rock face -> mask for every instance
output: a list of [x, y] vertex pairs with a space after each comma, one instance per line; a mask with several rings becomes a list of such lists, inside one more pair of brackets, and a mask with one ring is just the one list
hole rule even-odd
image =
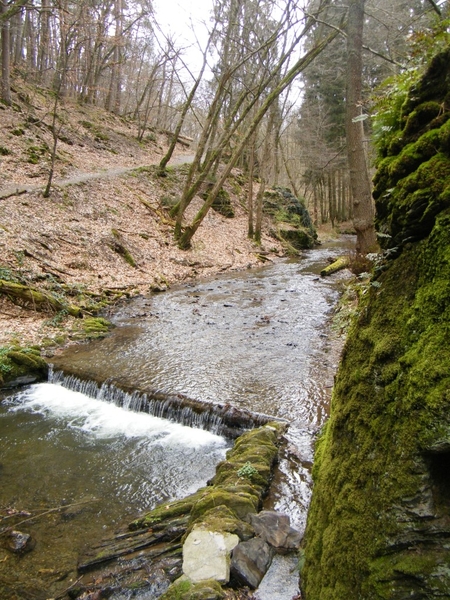
[[378, 229], [385, 235], [386, 256], [360, 306], [359, 316], [349, 335], [336, 380], [331, 415], [318, 443], [313, 473], [315, 483], [306, 532], [305, 566], [301, 574], [302, 590], [307, 600], [355, 598], [373, 599], [434, 598], [449, 597], [450, 579], [450, 343], [450, 48], [433, 60], [428, 71], [410, 94], [399, 117], [397, 131], [389, 133], [381, 149], [379, 168], [375, 181]]
[[194, 529], [188, 536], [185, 541], [183, 547], [183, 572], [191, 581], [196, 582], [211, 579], [215, 580], [221, 583], [228, 583], [230, 578], [230, 554], [233, 549], [239, 542], [239, 536], [229, 533], [221, 533], [199, 529]]
[[317, 233], [310, 216], [303, 201], [295, 197], [288, 188], [280, 187], [276, 187], [266, 191], [264, 195], [264, 212], [272, 216], [278, 223], [277, 230], [273, 232], [274, 237], [283, 241], [296, 250], [313, 248], [317, 240]]

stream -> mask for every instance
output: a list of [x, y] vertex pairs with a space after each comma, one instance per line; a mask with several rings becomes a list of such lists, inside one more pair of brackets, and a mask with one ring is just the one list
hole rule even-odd
[[[153, 390], [162, 397], [176, 395], [215, 405], [226, 403], [238, 409], [268, 415], [289, 421], [286, 449], [265, 507], [289, 513], [292, 525], [303, 532], [311, 490], [311, 470], [314, 438], [327, 416], [330, 395], [342, 341], [330, 335], [328, 319], [339, 296], [341, 274], [324, 280], [318, 274], [330, 259], [352, 247], [353, 238], [345, 237], [305, 253], [299, 260], [284, 260], [263, 268], [219, 276], [212, 280], [197, 281], [153, 296], [136, 298], [110, 316], [116, 327], [107, 338], [64, 350], [55, 360], [55, 370], [61, 369], [83, 379], [104, 382], [127, 389]], [[7, 599], [44, 599], [57, 596], [77, 579], [76, 562], [84, 548], [163, 501], [185, 496], [206, 483], [232, 442], [217, 430], [196, 429], [147, 414], [120, 408], [105, 394], [92, 398], [80, 392], [80, 386], [63, 387], [59, 376], [47, 383], [33, 385], [5, 399], [0, 406], [0, 505], [3, 528], [14, 511], [24, 511], [17, 529], [31, 534], [36, 544], [34, 550], [19, 557], [0, 547], [0, 597]], [[27, 521], [30, 515], [40, 517]]]

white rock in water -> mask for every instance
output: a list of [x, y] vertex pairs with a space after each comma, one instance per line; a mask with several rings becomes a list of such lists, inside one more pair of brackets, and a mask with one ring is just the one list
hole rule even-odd
[[183, 546], [183, 572], [191, 581], [196, 582], [209, 579], [213, 579], [221, 583], [228, 583], [230, 576], [230, 554], [232, 550], [240, 541], [238, 536], [234, 534], [213, 532], [200, 529], [194, 529], [188, 536]]

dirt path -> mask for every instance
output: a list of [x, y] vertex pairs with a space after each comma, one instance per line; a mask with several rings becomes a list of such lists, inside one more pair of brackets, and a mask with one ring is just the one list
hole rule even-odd
[[[124, 167], [114, 167], [94, 172], [83, 172], [68, 178], [58, 178], [53, 180], [53, 185], [59, 187], [64, 187], [70, 185], [78, 184], [97, 179], [107, 179], [117, 177], [140, 168], [158, 165], [159, 161]], [[38, 184], [10, 185], [0, 190], [0, 199], [4, 199], [13, 196], [17, 196], [42, 190], [46, 187], [43, 182]], [[173, 156], [169, 163], [170, 167], [192, 162], [194, 155], [190, 154], [183, 155], [178, 154]]]

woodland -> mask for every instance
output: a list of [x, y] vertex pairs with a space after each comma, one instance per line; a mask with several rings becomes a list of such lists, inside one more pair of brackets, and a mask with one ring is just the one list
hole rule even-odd
[[[259, 197], [249, 188], [249, 236], [259, 240], [261, 224], [261, 199], [265, 186], [289, 186], [296, 196], [304, 198], [316, 225], [330, 220], [332, 224], [353, 218], [362, 252], [376, 245], [370, 190], [371, 144], [369, 138], [377, 108], [375, 92], [386, 79], [403, 74], [403, 80], [445, 40], [444, 8], [433, 0], [390, 3], [383, 0], [345, 3], [314, 0], [302, 6], [295, 2], [274, 3], [269, 0], [216, 2], [203, 25], [206, 42], [180, 47], [175, 37], [163, 35], [149, 2], [63, 3], [2, 2], [2, 62], [1, 95], [4, 105], [12, 105], [11, 86], [18, 77], [52, 92], [54, 100], [48, 125], [53, 133], [53, 143], [49, 146], [50, 162], [45, 195], [49, 195], [64, 116], [64, 103], [70, 99], [83, 105], [100, 107], [135, 122], [139, 142], [156, 130], [173, 132], [172, 144], [159, 164], [162, 175], [180, 134], [193, 140], [195, 154], [178, 203], [170, 211], [176, 220], [175, 235], [181, 247], [187, 247], [234, 166], [260, 180]], [[204, 183], [208, 184], [208, 197], [189, 223], [182, 223], [186, 209]]]
[[[184, 47], [160, 28], [150, 0], [64, 3], [49, 1], [1, 0], [1, 130], [0, 239], [5, 257], [0, 259], [1, 319], [8, 331], [0, 340], [0, 382], [32, 371], [45, 372], [45, 347], [107, 334], [110, 323], [97, 314], [128, 295], [165, 289], [169, 284], [197, 276], [264, 263], [296, 250], [280, 232], [280, 222], [308, 233], [304, 248], [315, 245], [318, 231], [356, 232], [356, 250], [349, 259], [355, 272], [370, 270], [369, 290], [361, 291], [338, 369], [329, 418], [318, 439], [313, 471], [314, 491], [299, 562], [302, 596], [308, 600], [450, 598], [448, 469], [450, 464], [449, 381], [450, 275], [449, 271], [450, 105], [449, 4], [442, 0], [371, 0], [329, 1], [216, 0], [202, 26], [207, 35]], [[43, 316], [30, 337], [38, 308], [67, 330], [58, 340], [45, 329]], [[224, 591], [178, 591], [169, 589], [164, 598], [224, 598]], [[25, 312], [33, 314], [20, 335], [12, 331]], [[279, 198], [287, 195], [296, 199], [296, 215]], [[95, 171], [95, 182], [85, 178]]]

